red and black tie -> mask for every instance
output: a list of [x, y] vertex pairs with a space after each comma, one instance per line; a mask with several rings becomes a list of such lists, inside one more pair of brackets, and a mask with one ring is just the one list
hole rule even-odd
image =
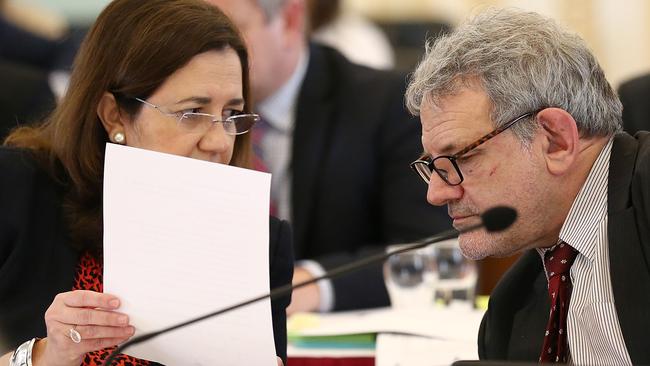
[[[267, 165], [264, 152], [262, 146], [263, 141], [267, 133], [272, 128], [265, 119], [260, 119], [253, 127], [251, 131], [251, 140], [253, 149], [252, 166], [254, 170], [270, 173], [270, 170]], [[277, 203], [271, 195], [270, 208], [270, 214], [277, 217]]]
[[566, 363], [569, 354], [567, 336], [567, 318], [572, 287], [570, 275], [570, 269], [578, 253], [578, 251], [565, 243], [561, 243], [545, 253], [544, 261], [548, 278], [548, 289], [551, 302], [551, 307], [542, 349], [539, 361], [552, 363], [557, 362]]

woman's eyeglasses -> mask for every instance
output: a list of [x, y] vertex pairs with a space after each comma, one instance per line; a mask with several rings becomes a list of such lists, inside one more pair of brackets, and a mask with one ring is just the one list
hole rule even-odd
[[260, 119], [259, 115], [250, 113], [244, 114], [239, 114], [227, 117], [223, 119], [215, 115], [203, 113], [183, 112], [179, 112], [175, 113], [166, 111], [165, 109], [140, 98], [132, 98], [140, 102], [157, 110], [162, 114], [166, 116], [173, 117], [177, 120], [178, 127], [185, 132], [192, 133], [205, 133], [214, 123], [221, 123], [226, 133], [230, 135], [240, 135], [249, 131], [256, 122]]

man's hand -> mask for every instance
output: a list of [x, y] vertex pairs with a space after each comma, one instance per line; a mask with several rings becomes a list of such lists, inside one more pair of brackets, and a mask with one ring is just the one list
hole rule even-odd
[[[293, 291], [291, 304], [287, 309], [287, 315], [291, 315], [297, 312], [312, 312], [318, 310], [320, 302], [320, 292], [318, 284], [314, 283]], [[301, 267], [295, 267], [292, 283], [294, 285], [311, 279], [314, 277], [308, 271]]]

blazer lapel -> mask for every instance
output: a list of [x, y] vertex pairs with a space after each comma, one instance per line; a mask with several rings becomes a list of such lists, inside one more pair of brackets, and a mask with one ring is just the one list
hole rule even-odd
[[300, 258], [305, 255], [303, 248], [312, 222], [315, 202], [318, 198], [313, 196], [315, 192], [319, 192], [318, 187], [319, 182], [318, 173], [323, 171], [324, 166], [331, 139], [332, 127], [336, 120], [333, 115], [334, 109], [334, 93], [329, 92], [333, 87], [332, 79], [336, 77], [326, 59], [326, 55], [320, 47], [311, 46], [309, 64], [297, 104], [296, 113], [291, 166], [292, 178], [291, 190], [292, 194], [292, 216], [294, 231], [296, 258]]
[[627, 349], [634, 364], [650, 364], [650, 353], [644, 340], [645, 335], [650, 326], [650, 275], [648, 271], [646, 255], [642, 249], [637, 224], [637, 218], [632, 204], [630, 187], [636, 158], [638, 142], [626, 133], [615, 136], [610, 161], [608, 197], [608, 233], [611, 279], [617, 314]]

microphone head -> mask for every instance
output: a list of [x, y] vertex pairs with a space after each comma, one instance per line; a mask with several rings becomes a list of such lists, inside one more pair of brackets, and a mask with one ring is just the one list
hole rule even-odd
[[492, 232], [496, 232], [501, 231], [509, 227], [515, 222], [517, 217], [517, 213], [515, 209], [510, 207], [504, 206], [498, 206], [489, 209], [484, 212], [481, 216], [482, 221], [487, 231]]

